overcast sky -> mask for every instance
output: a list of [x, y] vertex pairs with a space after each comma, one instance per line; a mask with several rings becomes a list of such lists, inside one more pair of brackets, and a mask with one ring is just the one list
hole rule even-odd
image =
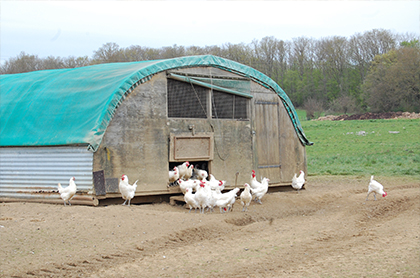
[[420, 35], [420, 0], [402, 1], [7, 1], [1, 0], [1, 61], [17, 56], [22, 51], [44, 58], [50, 55], [57, 57], [82, 56], [92, 57], [93, 52], [109, 41], [116, 43], [121, 47], [136, 45], [157, 48], [174, 45], [183, 46], [203, 46], [244, 43], [249, 44], [254, 39], [259, 40], [267, 36], [273, 36], [278, 39], [287, 40], [300, 37], [319, 38], [333, 36], [342, 36], [349, 37], [355, 34], [380, 28], [390, 30], [397, 33], [415, 33]]

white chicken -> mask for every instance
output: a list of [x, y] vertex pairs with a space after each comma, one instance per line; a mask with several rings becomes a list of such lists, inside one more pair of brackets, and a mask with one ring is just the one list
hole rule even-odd
[[58, 183], [58, 189], [60, 196], [63, 200], [64, 201], [64, 205], [66, 206], [66, 202], [68, 202], [70, 206], [71, 205], [70, 201], [74, 196], [76, 194], [77, 188], [75, 181], [75, 177], [71, 177], [73, 178], [70, 178], [68, 187], [64, 188], [62, 187], [60, 183]]
[[187, 169], [185, 174], [183, 178], [185, 180], [187, 180], [191, 178], [193, 173], [194, 165], [191, 164]]
[[175, 184], [175, 183], [179, 178], [179, 172], [178, 167], [174, 167], [172, 171], [169, 171], [169, 181], [168, 186], [171, 186]]
[[188, 161], [187, 161], [182, 164], [177, 166], [179, 173], [179, 179], [184, 179], [184, 177], [187, 173], [187, 170], [190, 165]]
[[252, 172], [250, 183], [249, 186], [250, 184], [250, 188], [254, 189], [258, 188], [260, 184], [257, 180], [256, 177], [255, 172], [253, 169]]
[[243, 210], [241, 211], [247, 211], [248, 205], [249, 207], [251, 200], [252, 202], [252, 196], [250, 192], [250, 185], [247, 183], [245, 183], [244, 186], [244, 190], [241, 192], [240, 197], [241, 204], [243, 205]]
[[197, 203], [195, 199], [195, 194], [192, 193], [192, 189], [190, 188], [186, 188], [185, 194], [184, 196], [184, 200], [189, 207], [190, 208], [189, 212], [191, 212], [192, 208], [194, 208], [196, 212], [197, 208], [199, 208]]
[[236, 200], [236, 197], [239, 190], [239, 188], [234, 188], [228, 192], [217, 195], [216, 206], [218, 206], [220, 208], [220, 212], [223, 213], [227, 208], [227, 211], [231, 210]]
[[298, 178], [296, 173], [295, 173], [293, 178], [292, 179], [292, 187], [298, 191], [299, 192], [300, 188], [301, 190], [305, 182], [304, 174], [305, 175], [303, 171], [301, 170]]
[[252, 195], [254, 198], [254, 200], [260, 204], [262, 204], [261, 200], [268, 190], [268, 182], [270, 181], [268, 178], [264, 177], [261, 182], [256, 181], [255, 186], [256, 184], [256, 188], [250, 188]]
[[204, 180], [207, 179], [208, 175], [207, 171], [195, 168], [194, 171], [194, 177], [200, 180]]
[[381, 197], [386, 197], [387, 195], [387, 194], [383, 189], [383, 185], [378, 182], [375, 179], [374, 181], [374, 177], [372, 174], [368, 188], [368, 195], [367, 193], [366, 201], [368, 201], [369, 194], [373, 192], [374, 194], [374, 199], [376, 202], [376, 193], [377, 193], [383, 196]]
[[211, 193], [210, 191], [211, 191], [209, 187], [202, 181], [200, 181], [199, 186], [197, 186], [195, 195], [195, 199], [199, 208], [201, 213], [204, 213], [205, 208], [208, 206], [209, 201]]
[[221, 193], [224, 189], [226, 181], [222, 180], [217, 180], [211, 173], [210, 176], [210, 180], [208, 181], [209, 187], [210, 185], [211, 190], [216, 190], [216, 189], [221, 191]]
[[[180, 179], [178, 182], [180, 189], [184, 195], [186, 193], [186, 189], [194, 189], [194, 191], [199, 184], [199, 181], [190, 179], [185, 181]], [[192, 190], [191, 191], [192, 193]]]
[[122, 175], [121, 179], [119, 183], [119, 190], [121, 194], [123, 199], [125, 200], [123, 204], [121, 205], [125, 205], [128, 200], [128, 206], [130, 206], [131, 199], [134, 198], [135, 193], [137, 188], [137, 184], [138, 180], [137, 179], [133, 185], [128, 184], [130, 183], [129, 182], [127, 175]]

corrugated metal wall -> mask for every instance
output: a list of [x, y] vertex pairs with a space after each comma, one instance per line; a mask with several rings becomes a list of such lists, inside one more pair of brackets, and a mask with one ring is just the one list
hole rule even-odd
[[57, 184], [60, 183], [64, 187], [68, 186], [69, 180], [73, 175], [76, 179], [77, 192], [87, 192], [93, 190], [93, 180], [92, 176], [93, 162], [93, 153], [87, 150], [86, 146], [75, 147], [71, 146], [65, 146], [63, 147], [30, 147], [0, 148], [0, 197], [7, 198], [59, 198], [58, 194], [50, 191], [57, 191]]

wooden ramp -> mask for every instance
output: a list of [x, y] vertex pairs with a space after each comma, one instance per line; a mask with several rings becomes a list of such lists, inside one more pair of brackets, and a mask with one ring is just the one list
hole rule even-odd
[[182, 195], [179, 195], [175, 196], [171, 196], [170, 199], [170, 205], [174, 205], [172, 206], [179, 205], [184, 205], [186, 204], [184, 200], [184, 196]]

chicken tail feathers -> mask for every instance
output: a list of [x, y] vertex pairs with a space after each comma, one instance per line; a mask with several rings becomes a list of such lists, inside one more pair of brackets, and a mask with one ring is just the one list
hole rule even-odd
[[60, 183], [58, 183], [58, 190], [60, 194], [62, 190], [63, 189]]

